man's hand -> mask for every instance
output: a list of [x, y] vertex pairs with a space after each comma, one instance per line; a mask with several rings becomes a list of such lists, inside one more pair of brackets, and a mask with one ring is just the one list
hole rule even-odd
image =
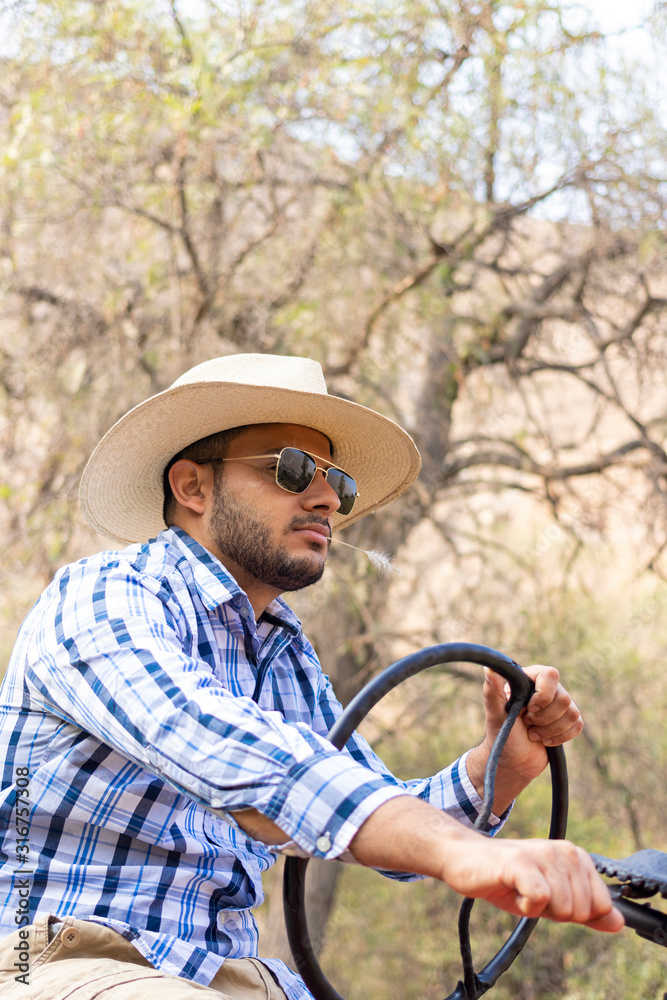
[[[547, 765], [546, 747], [560, 745], [576, 737], [583, 730], [583, 721], [577, 705], [559, 681], [558, 671], [553, 666], [533, 665], [524, 670], [535, 684], [535, 692], [514, 725], [501, 757], [496, 779], [495, 814], [501, 814], [510, 803]], [[469, 754], [466, 763], [468, 774], [480, 795], [483, 794], [484, 770], [494, 740], [506, 717], [505, 707], [509, 696], [509, 687], [498, 673], [485, 668], [485, 677], [483, 690], [486, 728], [485, 740]]]
[[608, 890], [585, 851], [566, 841], [546, 840], [502, 840], [483, 836], [422, 801], [408, 796], [401, 796], [384, 803], [364, 823], [350, 844], [351, 852], [360, 863], [378, 868], [414, 872], [439, 878], [463, 895], [484, 899], [501, 909], [518, 916], [540, 917], [583, 924], [593, 929], [611, 932], [619, 931], [624, 925], [623, 916], [613, 908]]
[[568, 841], [532, 840], [494, 840], [468, 850], [464, 862], [456, 856], [449, 860], [446, 866], [449, 884], [466, 895], [484, 899], [499, 908], [517, 916], [545, 917], [555, 921], [580, 923], [593, 929], [611, 932], [619, 931], [624, 923], [621, 914], [612, 907], [608, 890], [596, 871], [588, 853]]

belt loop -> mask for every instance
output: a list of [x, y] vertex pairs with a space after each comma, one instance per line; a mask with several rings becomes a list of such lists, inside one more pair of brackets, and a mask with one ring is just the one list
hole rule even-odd
[[48, 945], [50, 940], [49, 931], [49, 926], [52, 919], [56, 919], [49, 914], [44, 914], [36, 917], [32, 926], [33, 930], [33, 938], [35, 945], [35, 956], [37, 957], [45, 950]]

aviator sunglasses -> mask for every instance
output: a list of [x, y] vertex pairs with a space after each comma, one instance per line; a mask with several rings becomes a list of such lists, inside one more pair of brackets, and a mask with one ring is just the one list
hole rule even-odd
[[291, 447], [285, 447], [277, 453], [229, 458], [199, 460], [201, 464], [212, 462], [241, 461], [268, 458], [276, 458], [275, 481], [285, 491], [297, 494], [305, 492], [314, 480], [317, 470], [322, 471], [327, 482], [337, 495], [340, 503], [337, 513], [347, 515], [351, 512], [358, 494], [356, 481], [341, 469], [333, 467], [326, 469], [317, 465], [316, 458], [304, 451]]

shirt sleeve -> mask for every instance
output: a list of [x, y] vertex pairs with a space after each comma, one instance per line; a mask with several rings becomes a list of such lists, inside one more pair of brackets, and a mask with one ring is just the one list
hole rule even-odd
[[332, 858], [341, 854], [366, 818], [382, 803], [405, 792], [404, 787], [385, 770], [370, 768], [351, 754], [340, 754], [324, 737], [302, 722], [286, 722], [278, 712], [261, 710], [251, 698], [236, 696], [223, 686], [210, 665], [198, 656], [187, 616], [166, 582], [142, 575], [126, 562], [88, 569], [84, 563], [68, 567], [53, 586], [50, 604], [33, 625], [26, 663], [26, 677], [34, 703], [93, 736], [162, 779], [195, 802], [229, 820], [228, 811], [254, 807], [278, 825], [307, 855]]
[[[473, 827], [482, 808], [483, 802], [468, 774], [466, 764], [469, 750], [457, 760], [431, 777], [398, 782], [405, 792], [420, 798], [464, 824]], [[322, 674], [318, 714], [315, 725], [327, 732], [342, 713], [342, 708], [326, 675]], [[389, 775], [396, 780], [384, 763], [375, 753], [367, 742], [358, 732], [354, 732], [346, 744], [345, 751], [356, 760], [380, 774]], [[511, 810], [511, 805], [501, 817], [491, 814], [486, 826], [486, 832], [494, 835], [502, 828]]]

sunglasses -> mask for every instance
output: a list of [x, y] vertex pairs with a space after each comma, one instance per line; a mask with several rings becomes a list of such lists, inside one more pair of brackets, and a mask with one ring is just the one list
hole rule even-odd
[[288, 492], [298, 494], [305, 492], [312, 483], [318, 470], [324, 472], [324, 478], [337, 495], [339, 502], [338, 514], [347, 515], [351, 512], [358, 494], [356, 481], [351, 476], [340, 469], [333, 467], [326, 469], [317, 465], [316, 458], [305, 451], [290, 447], [285, 447], [278, 453], [217, 459], [199, 459], [200, 464], [212, 462], [241, 461], [266, 458], [274, 458], [278, 460], [275, 470], [275, 480], [278, 486]]

